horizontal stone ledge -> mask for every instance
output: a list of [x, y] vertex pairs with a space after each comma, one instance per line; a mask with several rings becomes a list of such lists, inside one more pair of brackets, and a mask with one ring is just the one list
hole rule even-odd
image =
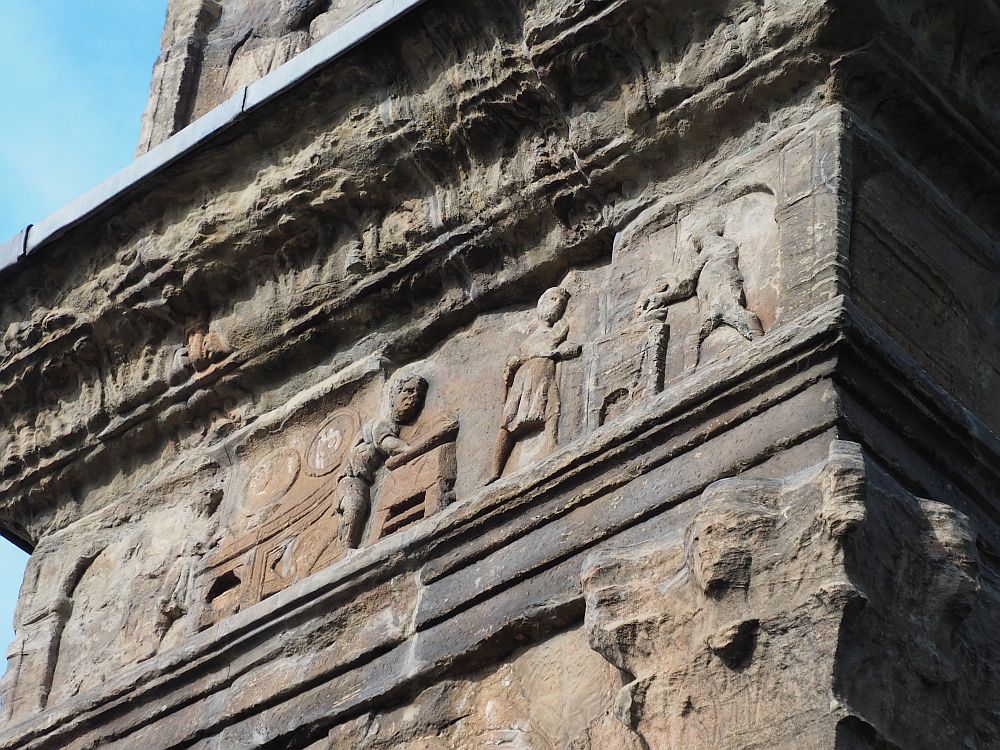
[[[180, 686], [171, 700], [158, 699], [153, 713], [132, 714], [128, 723], [119, 719], [109, 731], [101, 730], [65, 748], [90, 747], [97, 741], [108, 747], [140, 746], [155, 738], [158, 747], [186, 747], [195, 741], [219, 743], [206, 746], [224, 748], [252, 746], [251, 737], [259, 741], [261, 728], [266, 727], [268, 743], [305, 731], [322, 730], [380, 704], [399, 699], [439, 679], [461, 675], [517, 647], [581, 621], [583, 613], [579, 576], [585, 560], [598, 549], [629, 547], [678, 533], [678, 523], [685, 523], [700, 504], [693, 502], [687, 511], [688, 489], [696, 496], [713, 481], [758, 464], [762, 473], [794, 474], [820, 462], [829, 451], [832, 435], [826, 434], [798, 443], [782, 434], [781, 449], [789, 452], [806, 448], [790, 465], [771, 470], [761, 463], [779, 455], [742, 435], [722, 435], [723, 445], [710, 444], [686, 454], [678, 464], [664, 467], [677, 482], [667, 479], [660, 497], [639, 491], [649, 504], [664, 503], [664, 510], [677, 509], [682, 515], [663, 513], [577, 547], [528, 579], [518, 580], [460, 614], [425, 631], [412, 633], [406, 642], [367, 643], [367, 657], [347, 664], [327, 657], [325, 651], [308, 660], [283, 654], [253, 672], [230, 668], [223, 692], [207, 697], [204, 679], [193, 686]], [[196, 695], [217, 708], [201, 725], [199, 705], [184, 698]], [[798, 405], [790, 403], [764, 419], [779, 423]], [[708, 473], [699, 472], [699, 465], [712, 460], [709, 454], [719, 457], [723, 465]], [[503, 553], [516, 559], [519, 551], [512, 549]], [[756, 423], [750, 422], [745, 429], [752, 432]]]
[[[209, 681], [197, 673], [189, 683], [178, 677], [166, 696], [161, 694], [136, 714], [135, 700], [121, 699], [133, 710], [128, 723], [113, 720], [82, 742], [59, 747], [88, 747], [93, 741], [131, 743], [155, 739], [160, 747], [184, 746], [191, 741], [220, 733], [221, 747], [239, 746], [240, 737], [257, 725], [260, 714], [282, 718], [266, 723], [278, 734], [315, 722], [330, 722], [363, 709], [373, 701], [388, 699], [444, 674], [465, 669], [497, 648], [577, 621], [582, 612], [578, 580], [583, 558], [598, 544], [633, 544], [664, 533], [666, 520], [614, 530], [614, 519], [609, 516], [610, 532], [599, 538], [564, 538], [568, 552], [528, 580], [517, 580], [467, 611], [424, 632], [414, 633], [405, 645], [389, 637], [384, 644], [364, 638], [366, 657], [345, 663], [322, 652], [309, 659], [279, 654], [272, 661], [258, 651], [250, 668], [239, 666], [246, 656], [213, 661], [230, 665]], [[744, 431], [720, 436], [725, 444], [710, 443], [688, 451], [677, 463], [664, 468], [676, 479], [665, 478], [662, 494], [650, 494], [639, 487], [634, 497], [650, 506], [677, 506], [715, 480], [773, 457], [776, 444], [785, 450], [796, 442], [777, 428], [778, 442], [772, 445], [769, 435], [757, 443], [746, 436], [758, 429], [755, 420], [747, 423]], [[188, 699], [195, 694], [220, 708], [218, 713], [199, 725], [200, 709]], [[795, 400], [764, 416], [768, 422], [783, 426], [789, 413], [801, 408]], [[829, 400], [805, 396], [814, 408], [829, 409]], [[350, 594], [341, 592], [341, 606], [353, 606]], [[705, 464], [716, 457], [722, 464], [709, 470]], [[505, 557], [518, 558], [518, 549], [504, 550]], [[799, 412], [802, 423], [811, 422], [808, 412]], [[329, 608], [315, 605], [316, 616]], [[285, 634], [292, 630], [292, 623], [284, 621]]]
[[[45, 715], [10, 728], [0, 743], [0, 748], [66, 747], [53, 739], [106, 723], [105, 714], [124, 702], [135, 708], [146, 702], [157, 712], [164, 710], [161, 697], [169, 684], [197, 683], [220, 664], [231, 664], [266, 639], [279, 637], [312, 613], [334, 610], [359, 592], [402, 572], [439, 551], [457, 534], [466, 533], [485, 518], [495, 523], [531, 504], [539, 487], [551, 495], [564, 485], [563, 493], [578, 484], [580, 464], [591, 461], [586, 471], [595, 471], [601, 462], [616, 464], [624, 451], [646, 452], [650, 431], [696, 407], [702, 401], [740, 390], [750, 373], [802, 369], [803, 356], [821, 361], [830, 357], [830, 346], [836, 339], [840, 309], [837, 301], [814, 311], [769, 337], [746, 347], [744, 356], [711, 364], [634, 413], [566, 447], [525, 473], [507, 478], [406, 530], [358, 553], [191, 638], [188, 643], [127, 672], [98, 691], [86, 694], [48, 710]], [[691, 451], [700, 443], [693, 425], [695, 437], [682, 443]]]
[[676, 505], [699, 496], [711, 477], [730, 476], [762, 462], [777, 452], [802, 443], [834, 427], [838, 417], [829, 397], [829, 370], [819, 365], [776, 386], [773, 400], [767, 393], [733, 407], [713, 420], [723, 423], [717, 431], [699, 430], [696, 426], [668, 437], [662, 444], [653, 443], [651, 449], [636, 460], [623, 462], [607, 474], [574, 487], [570, 497], [559, 496], [533, 509], [532, 518], [539, 521], [504, 537], [502, 546], [485, 533], [469, 543], [450, 560], [450, 572], [428, 581], [417, 610], [415, 623], [418, 630], [434, 629], [437, 624], [466, 616], [462, 613], [495, 596], [512, 585], [540, 574], [552, 565], [641, 524]]
[[850, 128], [855, 134], [855, 151], [875, 150], [879, 159], [886, 161], [895, 170], [907, 179], [910, 185], [919, 189], [921, 197], [940, 211], [954, 225], [954, 229], [968, 238], [968, 245], [963, 244], [962, 248], [973, 261], [979, 263], [984, 260], [995, 265], [1000, 265], [1000, 247], [984, 229], [976, 223], [958, 206], [925, 174], [899, 153], [890, 141], [856, 113], [849, 111], [844, 113]]
[[[187, 645], [157, 657], [102, 689], [52, 708], [45, 716], [8, 729], [0, 748], [64, 748], [66, 739], [105, 725], [108, 717], [125, 705], [153, 724], [184, 704], [188, 684], [207, 691], [228, 690], [232, 681], [251, 673], [262, 660], [249, 656], [307, 623], [346, 606], [356, 597], [419, 566], [421, 603], [413, 612], [411, 636], [418, 639], [421, 657], [398, 675], [404, 684], [450, 668], [466, 657], [441, 651], [458, 637], [441, 635], [471, 617], [478, 608], [499, 606], [499, 598], [542, 576], [566, 581], [567, 562], [594, 546], [641, 528], [658, 528], [656, 520], [676, 505], [697, 496], [707, 482], [752, 468], [783, 452], [824, 440], [841, 417], [833, 385], [844, 339], [871, 327], [846, 299], [838, 298], [743, 349], [743, 355], [709, 365], [631, 414], [566, 447], [532, 469], [506, 479], [399, 534], [386, 539], [192, 638]], [[350, 664], [317, 665], [312, 682], [319, 688], [335, 675], [362, 668], [369, 657], [360, 656]], [[783, 424], [794, 421], [797, 429], [769, 435], [758, 420], [773, 412]], [[663, 470], [678, 478], [652, 493], [645, 478]], [[556, 529], [554, 544], [534, 544], [532, 535]], [[728, 417], [711, 411], [710, 404], [728, 401]], [[498, 634], [484, 631], [476, 643], [493, 644]], [[929, 390], [927, 398], [938, 401], [948, 395]], [[573, 601], [550, 591], [545, 600]], [[363, 705], [347, 701], [345, 714]], [[385, 648], [372, 643], [372, 659]], [[877, 327], [863, 335], [877, 341]], [[295, 689], [281, 693], [292, 699]], [[245, 719], [234, 715], [235, 727]]]
[[[1000, 505], [995, 501], [1000, 488], [1000, 438], [974, 414], [937, 383], [920, 364], [850, 300], [845, 299], [845, 347], [839, 354], [835, 377], [844, 405], [843, 414], [847, 427], [863, 437], [867, 448], [882, 461], [922, 485], [924, 494], [941, 498], [961, 495], [962, 502], [971, 504], [1000, 522]], [[882, 435], [886, 443], [880, 446], [870, 441], [870, 435]], [[890, 456], [902, 452], [907, 458], [901, 463], [893, 461]]]
[[873, 353], [896, 375], [895, 382], [909, 390], [914, 398], [935, 412], [942, 425], [952, 426], [957, 432], [966, 435], [970, 443], [975, 443], [977, 451], [985, 451], [989, 458], [988, 465], [992, 467], [1000, 466], [1000, 437], [989, 428], [986, 424], [943, 388], [891, 337], [873, 321], [848, 297], [843, 302], [845, 313], [845, 332], [849, 341], [854, 342]]

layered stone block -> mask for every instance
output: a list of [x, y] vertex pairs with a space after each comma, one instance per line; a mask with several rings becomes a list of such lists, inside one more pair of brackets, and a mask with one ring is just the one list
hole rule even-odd
[[[994, 134], [997, 129], [987, 2], [946, 9], [936, 3], [672, 1], [442, 3], [428, 0], [250, 112], [158, 175], [129, 187], [112, 206], [23, 257], [4, 276], [0, 511], [4, 535], [33, 550], [3, 684], [4, 748], [461, 748], [494, 745], [535, 748], [994, 747], [1000, 734], [994, 681], [998, 565], [995, 310]], [[176, 5], [170, 18], [216, 18], [209, 32], [168, 24], [167, 35], [229, 55], [229, 68], [197, 72], [199, 95], [213, 96], [228, 75], [245, 87], [292, 46], [284, 32], [230, 45], [234, 28], [305, 29], [340, 6]], [[384, 3], [346, 11], [361, 24]]]

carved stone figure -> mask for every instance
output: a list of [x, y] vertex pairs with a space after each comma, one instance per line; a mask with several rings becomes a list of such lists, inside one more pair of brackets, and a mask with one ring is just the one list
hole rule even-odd
[[403, 373], [390, 382], [380, 416], [363, 424], [348, 452], [345, 466], [339, 481], [340, 504], [339, 511], [342, 517], [341, 540], [347, 548], [355, 548], [359, 546], [371, 506], [371, 490], [376, 474], [389, 457], [400, 455], [411, 449], [410, 444], [400, 438], [400, 429], [405, 425], [412, 424], [422, 411], [428, 387], [427, 381], [419, 375]]
[[[761, 747], [820, 747], [834, 724], [827, 701], [814, 700], [833, 679], [838, 629], [862, 596], [845, 581], [842, 550], [864, 521], [862, 457], [854, 444], [834, 442], [829, 459], [808, 474], [790, 481], [737, 478], [719, 481], [704, 491], [701, 508], [684, 532], [648, 544], [596, 554], [585, 564], [583, 579], [591, 646], [634, 679], [623, 687], [615, 703], [617, 717], [651, 748], [684, 747], [742, 748], [742, 737], [753, 735]], [[770, 714], [757, 710], [762, 691], [779, 696], [780, 713]], [[790, 685], [782, 669], [799, 669], [806, 659], [811, 665]], [[798, 648], [809, 637], [808, 656]], [[783, 744], [786, 737], [798, 737], [796, 744]]]
[[201, 318], [192, 323], [186, 331], [187, 347], [187, 359], [196, 372], [204, 371], [230, 354], [230, 350], [221, 336], [207, 318]]
[[560, 402], [557, 380], [557, 367], [559, 362], [580, 356], [582, 346], [568, 340], [569, 326], [563, 319], [570, 296], [569, 292], [559, 286], [546, 291], [539, 300], [536, 309], [539, 323], [536, 328], [521, 345], [518, 351], [506, 364], [503, 376], [504, 404], [489, 482], [493, 482], [503, 474], [515, 443], [525, 437], [540, 432], [544, 435], [544, 445], [538, 454], [550, 453], [557, 445]]
[[700, 325], [688, 334], [685, 349], [685, 366], [690, 369], [698, 365], [703, 344], [710, 334], [722, 326], [729, 326], [749, 341], [764, 335], [758, 316], [746, 308], [742, 275], [739, 268], [739, 245], [725, 236], [725, 216], [715, 213], [692, 231], [691, 242], [697, 254], [693, 267], [689, 269], [676, 269], [660, 277], [643, 295], [639, 302], [639, 313], [652, 317], [665, 317], [669, 305], [696, 296], [699, 304]]

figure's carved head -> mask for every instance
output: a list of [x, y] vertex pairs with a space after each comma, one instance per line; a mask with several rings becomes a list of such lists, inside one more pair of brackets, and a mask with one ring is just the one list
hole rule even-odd
[[722, 211], [713, 211], [706, 216], [700, 219], [695, 225], [691, 232], [692, 241], [696, 249], [700, 252], [706, 239], [713, 237], [721, 237], [724, 235], [726, 226], [726, 217]]
[[421, 376], [410, 373], [399, 375], [391, 382], [388, 393], [387, 400], [389, 415], [396, 422], [402, 424], [412, 423], [420, 413], [423, 408], [428, 388], [428, 382]]
[[537, 311], [539, 319], [544, 321], [551, 325], [560, 320], [565, 313], [571, 294], [561, 287], [553, 287], [544, 292], [537, 303]]

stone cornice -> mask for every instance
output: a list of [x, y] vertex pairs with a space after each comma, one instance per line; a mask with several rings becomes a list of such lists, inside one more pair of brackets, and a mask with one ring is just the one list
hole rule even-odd
[[[843, 323], [844, 345], [838, 354], [836, 381], [852, 401], [844, 408], [845, 424], [851, 435], [861, 436], [868, 450], [912, 484], [920, 494], [949, 499], [970, 512], [982, 513], [1000, 522], [1000, 508], [995, 499], [1000, 493], [1000, 438], [984, 423], [930, 377], [914, 359], [850, 300], [845, 298]], [[919, 464], [926, 468], [921, 472], [914, 471]], [[880, 435], [888, 439], [880, 441], [874, 437]]]

